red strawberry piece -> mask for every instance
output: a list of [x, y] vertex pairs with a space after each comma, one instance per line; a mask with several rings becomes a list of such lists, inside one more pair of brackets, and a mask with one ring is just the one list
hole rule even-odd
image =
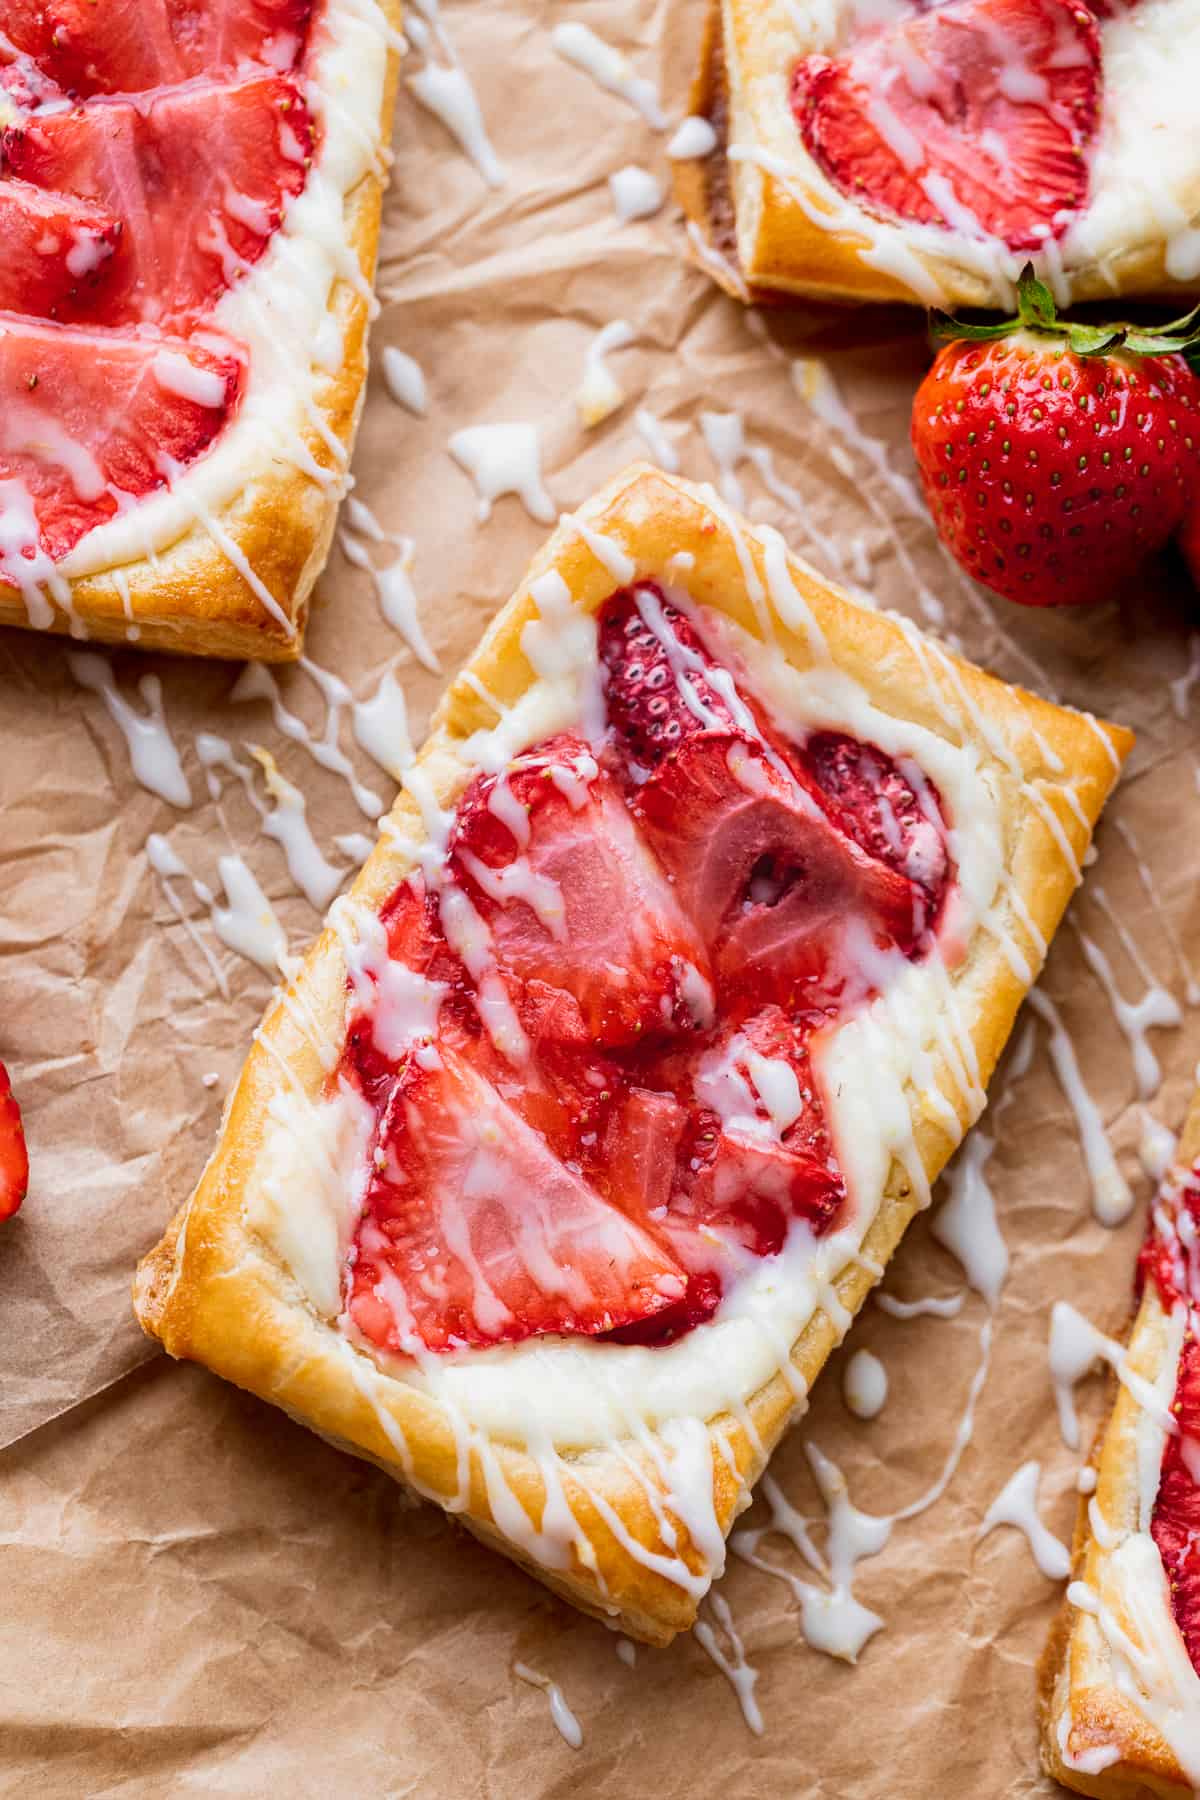
[[138, 338], [36, 322], [6, 314], [0, 322], [0, 576], [19, 586], [38, 565], [39, 550], [59, 558], [89, 529], [116, 513], [121, 496], [140, 496], [165, 482], [163, 458], [185, 465], [206, 451], [237, 404], [243, 372], [240, 359], [178, 340]]
[[29, 1162], [20, 1110], [12, 1091], [9, 1077], [4, 1065], [0, 1062], [0, 1220], [10, 1217], [18, 1210], [27, 1192], [29, 1177]]
[[840, 833], [812, 799], [764, 756], [738, 738], [709, 735], [688, 739], [637, 792], [633, 810], [658, 858], [672, 878], [679, 901], [710, 948], [723, 1000], [735, 992], [748, 1004], [785, 995], [794, 1007], [810, 1013], [863, 996], [854, 989], [855, 959], [840, 954], [847, 928], [862, 928], [868, 948], [878, 937], [907, 951], [914, 944], [925, 909], [924, 895], [908, 879], [863, 853], [856, 842]]
[[93, 293], [80, 295], [69, 316], [106, 326], [145, 322], [176, 329], [202, 311], [257, 260], [280, 223], [286, 199], [303, 189], [313, 130], [300, 90], [288, 76], [260, 75], [247, 80], [222, 84], [198, 83], [161, 93], [147, 102], [101, 99], [69, 110], [36, 115], [2, 133], [0, 148], [7, 173], [40, 187], [92, 201], [122, 221], [125, 228], [105, 283]]
[[795, 69], [790, 101], [806, 148], [834, 184], [867, 208], [893, 217], [1000, 238], [1013, 248], [1034, 249], [1061, 235], [1088, 195], [1088, 152], [1098, 121], [1101, 53], [1096, 22], [1079, 0], [955, 0], [863, 37], [843, 57], [808, 56]]
[[412, 1057], [397, 1081], [380, 1124], [375, 1165], [357, 1238], [348, 1309], [363, 1334], [381, 1346], [406, 1352], [418, 1341], [434, 1351], [512, 1341], [549, 1333], [595, 1335], [652, 1318], [684, 1297], [686, 1283], [680, 1266], [664, 1248], [552, 1155], [544, 1142], [459, 1055], [443, 1046], [427, 1067]]
[[715, 666], [688, 619], [665, 599], [658, 587], [649, 583], [619, 592], [607, 602], [600, 621], [599, 654], [604, 667], [607, 714], [625, 758], [632, 762], [635, 782], [652, 770], [685, 739], [704, 730], [733, 731], [738, 728], [728, 702], [728, 687], [720, 693], [709, 678]]
[[903, 769], [881, 750], [839, 733], [824, 732], [811, 735], [804, 745], [803, 759], [837, 827], [872, 857], [912, 880], [926, 894], [928, 920], [935, 918], [950, 877], [950, 864], [939, 794], [914, 764]]
[[1151, 1523], [1151, 1533], [1161, 1556], [1171, 1593], [1172, 1608], [1194, 1668], [1200, 1673], [1200, 1483], [1195, 1472], [1200, 1472], [1200, 1345], [1190, 1333], [1183, 1344], [1173, 1408], [1180, 1432], [1167, 1438], [1164, 1450], [1159, 1490]]
[[834, 1157], [808, 1055], [804, 1031], [777, 1006], [769, 1006], [711, 1047], [692, 1069], [692, 1089], [697, 1106], [685, 1203], [677, 1203], [672, 1217], [699, 1221], [733, 1236], [756, 1255], [774, 1254], [783, 1246], [792, 1219], [804, 1219], [816, 1233], [827, 1227], [845, 1195], [844, 1185]]
[[609, 1198], [632, 1218], [662, 1220], [675, 1188], [676, 1156], [688, 1122], [688, 1113], [674, 1095], [634, 1086], [618, 1109], [611, 1114], [604, 1141], [603, 1172]]
[[102, 208], [86, 200], [46, 193], [26, 182], [0, 179], [0, 237], [5, 249], [0, 265], [0, 311], [21, 311], [40, 316], [56, 316], [103, 279], [121, 232], [120, 223]]
[[488, 928], [493, 954], [532, 1037], [610, 1047], [692, 1024], [708, 1002], [706, 951], [631, 820], [614, 782], [579, 738], [563, 735], [522, 756], [502, 777], [483, 776], [474, 782], [459, 806], [449, 857], [450, 872]]
[[103, 93], [131, 93], [182, 82], [190, 77], [234, 72], [248, 63], [260, 63], [282, 72], [295, 64], [307, 33], [311, 0], [187, 0], [4, 0], [2, 32], [12, 50], [29, 58], [66, 93], [81, 96]]
[[928, 504], [940, 537], [967, 571], [1007, 598], [1031, 605], [1079, 604], [1108, 597], [1134, 580], [1148, 557], [1163, 547], [1190, 511], [1200, 486], [1200, 383], [1182, 354], [1200, 341], [1200, 309], [1171, 325], [1150, 330], [1059, 321], [1050, 291], [1027, 268], [1020, 281], [1020, 318], [994, 326], [968, 326], [938, 317], [934, 331], [948, 339], [914, 398], [912, 440]]

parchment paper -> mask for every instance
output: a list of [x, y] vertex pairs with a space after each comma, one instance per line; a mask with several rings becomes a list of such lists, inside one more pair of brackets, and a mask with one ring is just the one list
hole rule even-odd
[[[266, 745], [306, 794], [318, 841], [367, 828], [346, 787], [279, 734], [265, 704], [230, 705], [236, 668], [115, 656], [122, 692], [153, 668], [196, 800], [179, 813], [136, 785], [121, 733], [68, 672], [62, 644], [15, 632], [0, 635], [0, 1049], [24, 1101], [35, 1175], [23, 1215], [0, 1231], [3, 1494], [0, 1519], [0, 1788], [22, 1794], [642, 1796], [1047, 1796], [1036, 1762], [1031, 1669], [1058, 1596], [1013, 1530], [974, 1541], [985, 1508], [1022, 1460], [1041, 1458], [1046, 1522], [1069, 1534], [1077, 1460], [1059, 1442], [1044, 1352], [1051, 1301], [1066, 1296], [1109, 1329], [1123, 1322], [1142, 1210], [1115, 1233], [1093, 1224], [1077, 1135], [1039, 1034], [1034, 1057], [998, 1122], [989, 1173], [1012, 1258], [970, 1446], [944, 1498], [859, 1569], [858, 1594], [888, 1621], [853, 1671], [805, 1647], [790, 1590], [734, 1558], [721, 1589], [754, 1668], [766, 1732], [751, 1736], [725, 1678], [692, 1639], [624, 1665], [612, 1634], [574, 1614], [428, 1509], [407, 1508], [390, 1482], [203, 1372], [150, 1355], [127, 1304], [131, 1268], [196, 1177], [270, 983], [225, 951], [229, 1001], [172, 915], [143, 852], [149, 831], [163, 830], [196, 873], [211, 881], [226, 839], [194, 754], [199, 729]], [[665, 139], [551, 50], [552, 25], [577, 18], [628, 52], [680, 117], [700, 22], [700, 5], [446, 3], [445, 24], [477, 92], [508, 182], [490, 192], [439, 122], [401, 93], [370, 392], [354, 466], [359, 492], [387, 530], [412, 536], [422, 619], [448, 673], [463, 658], [544, 533], [510, 497], [479, 527], [474, 492], [445, 445], [467, 423], [528, 420], [541, 428], [549, 492], [566, 508], [644, 449], [632, 422], [638, 405], [660, 417], [687, 474], [716, 475], [697, 423], [702, 409], [736, 410], [808, 508], [808, 521], [769, 494], [751, 462], [740, 468], [750, 509], [825, 567], [819, 534], [862, 540], [875, 600], [923, 620], [922, 582], [945, 603], [945, 632], [1000, 673], [1137, 727], [1141, 739], [1072, 915], [1105, 950], [1128, 1000], [1147, 990], [1095, 895], [1102, 888], [1154, 974], [1183, 1004], [1186, 984], [1168, 929], [1200, 960], [1195, 723], [1185, 712], [1193, 596], [1167, 559], [1124, 604], [1064, 617], [1021, 612], [960, 583], [878, 455], [838, 436], [795, 393], [789, 359], [821, 355], [862, 431], [908, 476], [907, 414], [927, 352], [914, 314], [808, 310], [751, 320], [685, 264], [675, 212], [623, 227], [613, 217], [606, 177], [633, 160], [666, 177]], [[850, 1341], [882, 1357], [892, 1389], [881, 1418], [866, 1426], [845, 1411], [837, 1356], [773, 1472], [801, 1511], [817, 1516], [802, 1445], [809, 1438], [844, 1466], [855, 1502], [877, 1512], [905, 1504], [934, 1480], [956, 1432], [979, 1357], [983, 1302], [972, 1294], [958, 1319], [898, 1321], [869, 1304]], [[394, 665], [418, 734], [444, 679], [424, 671], [383, 620], [367, 577], [336, 552], [321, 585], [309, 653], [363, 695]], [[1132, 1058], [1106, 995], [1065, 927], [1045, 973], [1124, 1167], [1145, 1200]], [[572, 403], [594, 331], [620, 317], [638, 334], [609, 364], [630, 398], [602, 427], [584, 433]], [[237, 790], [222, 815], [300, 946], [317, 923]], [[920, 1220], [885, 1282], [899, 1296], [954, 1292], [963, 1276]], [[1166, 1074], [1153, 1111], [1177, 1123], [1200, 1055], [1200, 1015], [1185, 1007], [1182, 1028], [1151, 1034]], [[386, 394], [378, 355], [390, 343], [416, 355], [430, 380], [429, 415], [414, 419]], [[516, 1659], [559, 1681], [585, 1732], [577, 1753], [553, 1729], [545, 1695], [513, 1677]], [[308, 675], [284, 676], [286, 703], [317, 728], [324, 711]], [[1156, 892], [1152, 902], [1120, 823], [1132, 833]], [[342, 730], [364, 780], [391, 792]], [[798, 1571], [796, 1552], [773, 1540], [765, 1553]], [[1090, 1420], [1103, 1399], [1098, 1378], [1082, 1392]]]

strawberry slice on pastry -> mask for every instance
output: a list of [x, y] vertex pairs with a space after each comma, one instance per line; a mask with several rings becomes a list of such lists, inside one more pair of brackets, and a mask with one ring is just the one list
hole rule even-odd
[[121, 222], [103, 207], [75, 196], [48, 193], [27, 182], [0, 178], [0, 237], [5, 249], [0, 264], [0, 311], [24, 311], [41, 317], [61, 317], [79, 303], [86, 305], [111, 267], [111, 259], [121, 236]]
[[295, 64], [307, 31], [312, 0], [207, 0], [200, 6], [193, 0], [5, 0], [1, 59], [16, 54], [30, 60], [68, 96], [143, 92], [201, 75], [235, 71], [252, 62], [283, 71]]
[[5, 513], [6, 537], [0, 548], [0, 575], [19, 586], [47, 576], [38, 559], [62, 557], [89, 528], [113, 516], [128, 500], [165, 485], [168, 467], [190, 462], [207, 449], [237, 404], [244, 372], [239, 356], [179, 340], [118, 335], [0, 315], [0, 509]]
[[1089, 193], [1088, 155], [1099, 117], [1101, 49], [1095, 17], [1079, 0], [954, 0], [859, 37], [841, 57], [811, 55], [801, 60], [793, 74], [791, 103], [805, 146], [834, 185], [864, 206], [894, 217], [999, 238], [1014, 249], [1035, 249], [1061, 236]]
[[383, 1110], [350, 1282], [348, 1313], [365, 1336], [382, 1347], [409, 1353], [419, 1344], [432, 1351], [499, 1343], [549, 1333], [599, 1334], [649, 1320], [683, 1299], [685, 1274], [670, 1252], [553, 1155], [543, 1140], [456, 1051], [444, 1045], [410, 1057]]
[[[723, 1005], [735, 989], [744, 1010], [783, 994], [810, 1015], [863, 998], [871, 990], [851, 978], [871, 959], [849, 954], [848, 931], [860, 947], [912, 951], [931, 918], [928, 891], [901, 870], [907, 834], [918, 849], [915, 866], [939, 892], [948, 876], [943, 841], [936, 828], [928, 845], [914, 794], [885, 756], [858, 745], [841, 752], [829, 733], [814, 738], [815, 752], [783, 742], [740, 694], [728, 671], [715, 664], [688, 620], [653, 587], [616, 595], [602, 616], [599, 640], [608, 709], [633, 816], [673, 885], [675, 895], [709, 950]], [[887, 793], [872, 795], [870, 782], [888, 778], [901, 813], [893, 820]]]
[[303, 189], [314, 134], [299, 86], [289, 77], [259, 75], [243, 81], [192, 84], [143, 101], [99, 99], [68, 110], [34, 115], [0, 134], [0, 159], [7, 174], [51, 192], [93, 203], [124, 226], [103, 285], [94, 292], [82, 292], [57, 316], [109, 326], [146, 322], [176, 330], [203, 311], [259, 258], [281, 221], [286, 200]]
[[504, 774], [476, 779], [460, 805], [448, 859], [452, 877], [485, 922], [500, 968], [517, 979], [523, 1022], [535, 1040], [576, 1041], [607, 1048], [708, 1021], [711, 999], [705, 943], [637, 830], [615, 781], [580, 738], [564, 733], [518, 759]]

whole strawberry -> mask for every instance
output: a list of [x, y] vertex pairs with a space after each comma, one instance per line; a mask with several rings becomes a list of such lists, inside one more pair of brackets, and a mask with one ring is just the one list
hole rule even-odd
[[1200, 344], [1200, 310], [1162, 329], [1074, 324], [1058, 320], [1051, 293], [1027, 265], [1019, 282], [1019, 318], [999, 325], [965, 325], [935, 313], [933, 335], [948, 339], [915, 396], [911, 436], [928, 505], [939, 535], [967, 572], [1010, 600], [1038, 606], [1079, 604], [1106, 599], [1135, 577], [1147, 558], [1165, 545], [1200, 499], [1200, 381], [1185, 356]]
[[16, 1213], [25, 1196], [29, 1175], [29, 1164], [20, 1112], [4, 1065], [0, 1062], [0, 1221]]

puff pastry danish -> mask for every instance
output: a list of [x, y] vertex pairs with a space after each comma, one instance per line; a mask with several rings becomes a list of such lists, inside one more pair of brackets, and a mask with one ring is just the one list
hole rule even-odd
[[786, 295], [1010, 308], [1019, 268], [1031, 259], [1062, 302], [1195, 288], [1200, 273], [1200, 153], [1189, 121], [1200, 68], [1200, 17], [1191, 0], [955, 0], [933, 7], [903, 0], [712, 0], [691, 110], [711, 120], [718, 142], [707, 158], [677, 164], [676, 183], [697, 258], [724, 287], [744, 300]]
[[279, 660], [299, 655], [310, 592], [326, 557], [361, 400], [399, 37], [397, 0], [216, 0], [197, 9], [169, 0], [98, 6], [90, 0], [16, 1], [4, 8], [0, 44], [0, 226], [6, 251], [0, 277], [0, 622], [194, 654]]
[[986, 1082], [1076, 881], [1093, 826], [1130, 743], [1127, 733], [1020, 693], [957, 660], [906, 623], [856, 605], [705, 488], [639, 466], [564, 519], [445, 696], [372, 856], [258, 1034], [200, 1185], [138, 1271], [134, 1299], [141, 1324], [176, 1356], [198, 1359], [408, 1483], [573, 1602], [654, 1644], [691, 1625], [754, 1480], [985, 1097]]
[[[1043, 1756], [1046, 1769], [1069, 1788], [1107, 1800], [1145, 1794], [1180, 1797], [1200, 1790], [1200, 1360], [1196, 1310], [1200, 1300], [1200, 1094], [1193, 1100], [1172, 1166], [1156, 1195], [1138, 1268], [1141, 1299], [1125, 1347], [1098, 1336], [1090, 1348], [1113, 1363], [1117, 1379], [1111, 1414], [1093, 1452], [1094, 1492], [1081, 1501], [1073, 1553], [1073, 1578], [1044, 1654], [1039, 1674]], [[1077, 1360], [1086, 1362], [1090, 1343], [1084, 1337]]]

